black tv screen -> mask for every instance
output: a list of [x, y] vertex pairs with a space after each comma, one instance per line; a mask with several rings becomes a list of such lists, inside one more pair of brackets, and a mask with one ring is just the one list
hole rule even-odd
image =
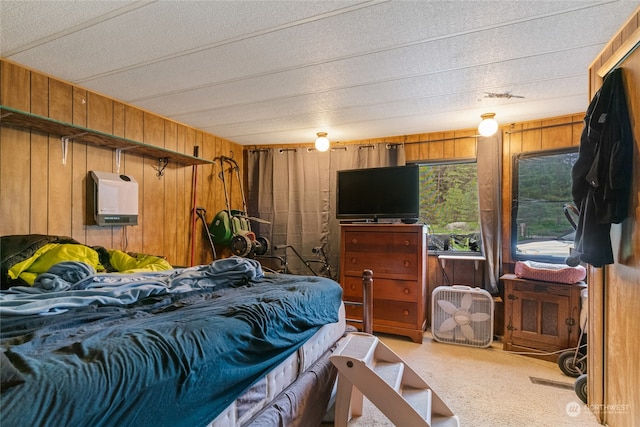
[[405, 166], [346, 170], [337, 171], [337, 189], [336, 218], [341, 219], [366, 219], [391, 218], [415, 220], [419, 217], [419, 170], [417, 165], [409, 165]]

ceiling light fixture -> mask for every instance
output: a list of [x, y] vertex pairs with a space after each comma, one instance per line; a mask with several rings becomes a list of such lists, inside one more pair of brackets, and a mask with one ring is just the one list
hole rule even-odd
[[330, 141], [327, 137], [327, 133], [325, 132], [318, 132], [317, 134], [317, 138], [315, 141], [315, 147], [318, 151], [323, 152], [328, 150], [330, 145]]
[[481, 115], [482, 121], [479, 123], [478, 130], [481, 135], [486, 137], [491, 136], [497, 132], [498, 128], [498, 124], [494, 117], [495, 117], [495, 113], [486, 113]]

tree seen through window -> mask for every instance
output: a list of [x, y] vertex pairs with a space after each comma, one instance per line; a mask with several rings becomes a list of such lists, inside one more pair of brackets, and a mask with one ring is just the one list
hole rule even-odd
[[420, 221], [430, 227], [429, 249], [443, 251], [462, 251], [481, 252], [481, 246], [478, 201], [477, 170], [476, 162], [461, 163], [420, 164], [420, 186], [421, 190], [420, 209]]

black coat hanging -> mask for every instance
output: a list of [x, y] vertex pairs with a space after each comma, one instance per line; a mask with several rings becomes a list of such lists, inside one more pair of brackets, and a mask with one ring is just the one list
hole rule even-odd
[[620, 223], [628, 214], [632, 175], [633, 137], [623, 82], [623, 69], [616, 68], [606, 76], [602, 86], [591, 101], [584, 119], [584, 126], [580, 142], [579, 157], [572, 171], [572, 195], [580, 214], [575, 240], [575, 254], [566, 263], [582, 261], [597, 267], [614, 263], [610, 237], [610, 228], [612, 223]]

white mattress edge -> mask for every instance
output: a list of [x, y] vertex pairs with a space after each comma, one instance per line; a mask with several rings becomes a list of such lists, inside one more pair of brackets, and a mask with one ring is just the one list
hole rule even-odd
[[[232, 403], [206, 427], [233, 427], [240, 426], [265, 407], [310, 367], [343, 336], [346, 328], [346, 317], [344, 304], [340, 305], [338, 322], [324, 325], [304, 344], [294, 353], [270, 372], [242, 396], [237, 399]], [[254, 390], [264, 388], [266, 383], [266, 395], [258, 401], [253, 401], [247, 406], [251, 408], [240, 413], [242, 407], [247, 407], [246, 403], [242, 406], [238, 402], [251, 400], [250, 393], [255, 395]]]

